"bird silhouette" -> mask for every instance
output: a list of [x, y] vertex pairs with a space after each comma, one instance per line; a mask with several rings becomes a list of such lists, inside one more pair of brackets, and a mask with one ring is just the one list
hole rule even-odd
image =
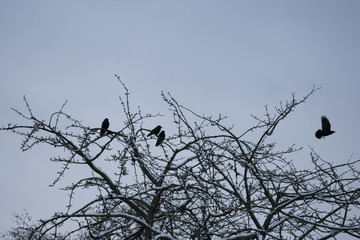
[[322, 129], [317, 130], [315, 134], [315, 135], [318, 139], [322, 139], [321, 138], [332, 134], [336, 132], [331, 130], [331, 125], [328, 119], [324, 116], [322, 116], [321, 119], [322, 125]]
[[149, 134], [147, 135], [148, 137], [152, 135], [158, 135], [162, 127], [159, 125], [158, 126], [151, 130]]
[[100, 134], [100, 136], [103, 136], [109, 127], [109, 123], [108, 118], [105, 118], [103, 122], [102, 123]]
[[157, 142], [156, 142], [155, 146], [159, 146], [163, 141], [165, 138], [165, 131], [161, 131], [159, 135], [158, 136]]

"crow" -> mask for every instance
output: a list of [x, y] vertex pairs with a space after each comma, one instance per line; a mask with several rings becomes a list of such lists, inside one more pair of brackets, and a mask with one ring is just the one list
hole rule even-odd
[[148, 137], [152, 135], [156, 135], [156, 137], [159, 133], [162, 127], [159, 125], [158, 126], [151, 130], [149, 134], [147, 135]]
[[103, 136], [109, 127], [109, 123], [108, 118], [105, 118], [103, 122], [102, 123], [100, 134], [100, 136]]
[[322, 139], [321, 138], [332, 134], [336, 132], [331, 130], [331, 125], [328, 119], [324, 116], [322, 116], [321, 119], [322, 125], [322, 129], [317, 130], [315, 134], [315, 135], [318, 139]]
[[155, 146], [159, 146], [163, 141], [165, 138], [165, 131], [161, 131], [159, 135], [158, 134], [158, 138]]

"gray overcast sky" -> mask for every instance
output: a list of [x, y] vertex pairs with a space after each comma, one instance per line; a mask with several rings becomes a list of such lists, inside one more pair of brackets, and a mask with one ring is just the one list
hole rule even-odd
[[[360, 1], [312, 1], [93, 1], [25, 1], [1, 0], [0, 5], [0, 93], [1, 125], [22, 121], [11, 111], [10, 106], [24, 111], [22, 96], [26, 95], [35, 113], [41, 118], [46, 119], [68, 99], [66, 111], [90, 126], [99, 127], [105, 116], [110, 119], [110, 128], [119, 129], [122, 125], [122, 114], [118, 98], [123, 92], [113, 74], [119, 74], [130, 90], [133, 106], [141, 106], [144, 112], [168, 114], [167, 107], [161, 100], [160, 91], [168, 91], [183, 104], [202, 114], [215, 115], [219, 113], [229, 116], [228, 123], [235, 124], [235, 129], [240, 133], [256, 123], [248, 115], [253, 114], [262, 115], [265, 103], [272, 107], [278, 104], [280, 100], [290, 99], [292, 91], [300, 98], [309, 92], [314, 85], [322, 88], [284, 122], [272, 138], [284, 146], [295, 143], [306, 148], [294, 161], [300, 163], [309, 157], [309, 146], [313, 147], [324, 158], [335, 163], [345, 162], [351, 157], [357, 160], [360, 156], [359, 143], [360, 35]], [[59, 167], [48, 160], [53, 154], [52, 149], [40, 146], [29, 152], [19, 151], [20, 137], [2, 132], [0, 136], [1, 163], [0, 174], [0, 232], [4, 232], [14, 225], [10, 220], [12, 212], [22, 212], [24, 208], [34, 219], [49, 217], [53, 212], [63, 210], [67, 199], [66, 193], [47, 186], [54, 180]], [[328, 116], [336, 133], [324, 140], [315, 139], [314, 133], [320, 126], [320, 115]], [[149, 128], [157, 123], [149, 121]]]

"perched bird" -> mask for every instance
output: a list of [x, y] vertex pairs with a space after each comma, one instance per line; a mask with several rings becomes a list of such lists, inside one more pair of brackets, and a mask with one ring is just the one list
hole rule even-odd
[[152, 135], [158, 135], [162, 127], [159, 125], [158, 126], [151, 130], [149, 134], [147, 135], [148, 137]]
[[321, 138], [332, 134], [336, 132], [331, 130], [331, 125], [328, 119], [324, 116], [322, 116], [321, 119], [322, 125], [322, 129], [317, 130], [315, 134], [315, 136], [319, 139]]
[[109, 127], [109, 123], [108, 118], [105, 118], [103, 122], [102, 123], [100, 134], [100, 136], [103, 136]]
[[165, 131], [161, 131], [159, 135], [158, 134], [158, 138], [155, 146], [159, 146], [163, 141], [165, 138]]

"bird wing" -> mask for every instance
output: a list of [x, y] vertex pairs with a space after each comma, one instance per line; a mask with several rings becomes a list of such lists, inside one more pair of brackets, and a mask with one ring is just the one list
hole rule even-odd
[[331, 128], [331, 125], [328, 119], [324, 116], [321, 118], [322, 122], [322, 131], [327, 132], [329, 132]]

